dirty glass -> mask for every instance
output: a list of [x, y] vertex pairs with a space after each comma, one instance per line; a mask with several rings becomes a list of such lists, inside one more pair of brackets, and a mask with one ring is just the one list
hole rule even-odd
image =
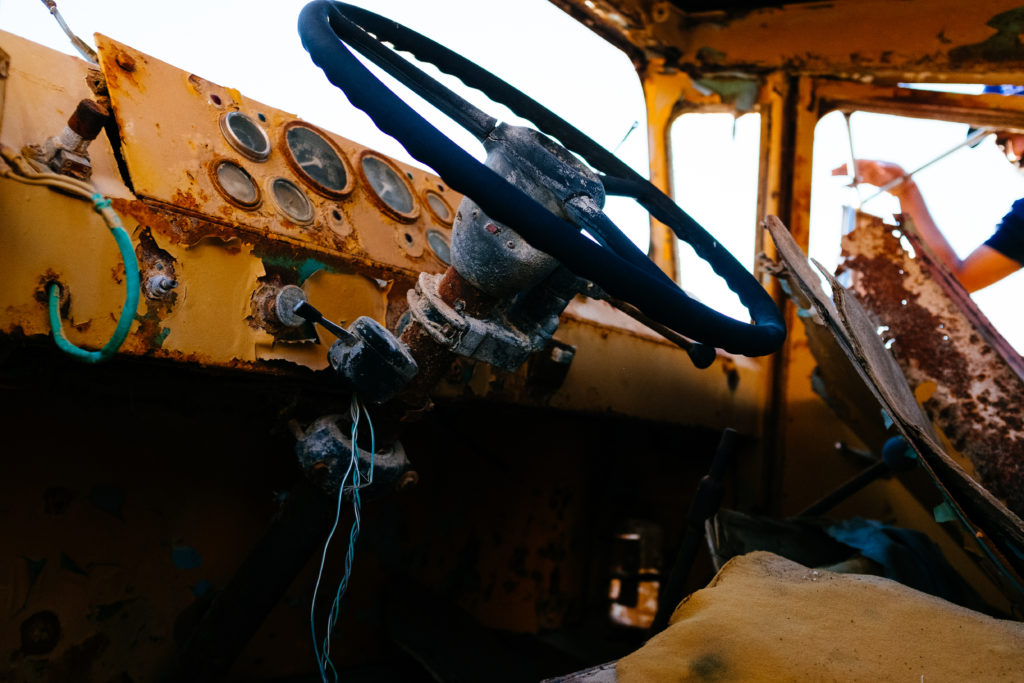
[[414, 207], [412, 195], [407, 185], [387, 163], [373, 156], [365, 156], [362, 161], [362, 167], [367, 180], [375, 194], [389, 207], [400, 214], [410, 214]]
[[313, 219], [313, 207], [303, 191], [295, 184], [285, 178], [278, 178], [273, 181], [272, 188], [272, 195], [277, 206], [287, 217], [298, 223], [307, 223]]
[[348, 183], [348, 178], [344, 162], [332, 145], [317, 132], [302, 126], [295, 126], [288, 129], [286, 136], [288, 149], [294, 161], [304, 174], [316, 185], [321, 186], [331, 192], [342, 192]]

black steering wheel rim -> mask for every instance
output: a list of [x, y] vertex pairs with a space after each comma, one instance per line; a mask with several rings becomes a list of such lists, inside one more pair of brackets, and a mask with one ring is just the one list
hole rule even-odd
[[[367, 113], [382, 131], [396, 138], [412, 156], [430, 167], [453, 189], [472, 198], [489, 217], [511, 227], [533, 246], [555, 257], [574, 273], [595, 283], [610, 295], [631, 303], [652, 319], [692, 339], [738, 354], [757, 356], [775, 352], [786, 336], [779, 308], [751, 274], [734, 257], [668, 197], [588, 137], [516, 89], [456, 53], [399, 24], [361, 8], [327, 0], [315, 0], [304, 7], [299, 18], [299, 33], [304, 47], [332, 84], [342, 89], [352, 104]], [[383, 41], [441, 69], [503, 104], [576, 153], [601, 172], [607, 193], [632, 197], [689, 244], [735, 292], [751, 314], [754, 323], [741, 323], [691, 298], [652, 263], [630, 243], [631, 252], [622, 253], [599, 246], [454, 143], [384, 85], [349, 49], [350, 45], [430, 101], [435, 106], [482, 140], [497, 121], [469, 105], [384, 45]]]

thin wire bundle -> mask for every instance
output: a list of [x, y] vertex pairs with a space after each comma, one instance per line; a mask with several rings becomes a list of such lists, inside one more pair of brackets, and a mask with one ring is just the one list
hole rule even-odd
[[[338, 674], [330, 658], [330, 639], [340, 614], [340, 605], [350, 580], [356, 541], [360, 532], [361, 514], [360, 489], [373, 484], [376, 445], [373, 425], [368, 411], [353, 393], [350, 412], [352, 422], [350, 459], [346, 471], [339, 484], [334, 522], [325, 542], [313, 595], [310, 614], [310, 623], [315, 654], [321, 680], [325, 683], [338, 680]], [[349, 537], [349, 542], [345, 560], [345, 572], [339, 584], [329, 613], [323, 640], [319, 642], [315, 622], [315, 610], [318, 593], [329, 546], [340, 520], [342, 501], [346, 485], [350, 477], [354, 518]], [[361, 415], [364, 415], [370, 432], [370, 462], [365, 483], [359, 465], [358, 429]]]

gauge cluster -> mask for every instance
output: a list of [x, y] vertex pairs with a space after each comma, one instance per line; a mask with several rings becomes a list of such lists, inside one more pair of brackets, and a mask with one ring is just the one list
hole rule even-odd
[[[354, 170], [348, 156], [329, 134], [305, 122], [293, 120], [285, 124], [279, 137], [279, 152], [298, 181], [275, 175], [265, 182], [263, 191], [239, 160], [219, 159], [214, 163], [211, 176], [219, 193], [236, 207], [253, 211], [262, 205], [264, 193], [278, 214], [296, 226], [310, 226], [315, 222], [316, 214], [313, 198], [344, 201], [358, 184], [364, 187], [370, 200], [381, 212], [402, 223], [414, 222], [423, 214], [440, 226], [426, 230], [423, 237], [427, 249], [444, 265], [450, 262], [450, 243], [445, 230], [453, 221], [453, 210], [439, 190], [428, 189], [418, 193], [412, 184], [416, 176], [387, 158], [369, 150], [360, 151]], [[237, 109], [220, 116], [220, 129], [229, 147], [246, 160], [259, 163], [269, 159], [273, 150], [270, 136], [258, 120]], [[409, 255], [419, 256], [424, 250], [409, 229], [402, 229], [397, 242]], [[336, 220], [327, 223], [336, 229]]]
[[256, 241], [267, 238], [352, 262], [410, 273], [443, 270], [450, 260], [450, 231], [461, 196], [447, 187], [433, 174], [396, 161], [281, 111], [100, 36], [100, 54], [115, 114], [122, 123], [122, 151], [136, 195], [175, 208], [217, 226], [217, 234], [248, 234]]

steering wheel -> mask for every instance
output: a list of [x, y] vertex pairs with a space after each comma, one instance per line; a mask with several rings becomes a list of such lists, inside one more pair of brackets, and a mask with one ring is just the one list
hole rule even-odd
[[[342, 89], [352, 104], [366, 112], [380, 129], [398, 140], [412, 156], [430, 167], [453, 189], [472, 198], [489, 217], [510, 227], [534, 247], [554, 257], [576, 275], [591, 281], [610, 295], [633, 305], [649, 318], [688, 338], [738, 354], [758, 357], [779, 349], [787, 333], [778, 307], [757, 281], [732, 255], [665, 194], [587, 136], [515, 88], [447, 48], [389, 19], [341, 2], [315, 0], [302, 8], [297, 26], [304, 47], [332, 84]], [[500, 123], [447, 88], [395, 52], [406, 51], [501, 103], [576, 154], [599, 172], [606, 194], [631, 197], [693, 248], [737, 295], [749, 312], [754, 323], [739, 322], [689, 297], [601, 213], [596, 222], [601, 226], [592, 240], [466, 152], [405, 103], [364, 66], [349, 49], [349, 45], [411, 89], [483, 142]]]

